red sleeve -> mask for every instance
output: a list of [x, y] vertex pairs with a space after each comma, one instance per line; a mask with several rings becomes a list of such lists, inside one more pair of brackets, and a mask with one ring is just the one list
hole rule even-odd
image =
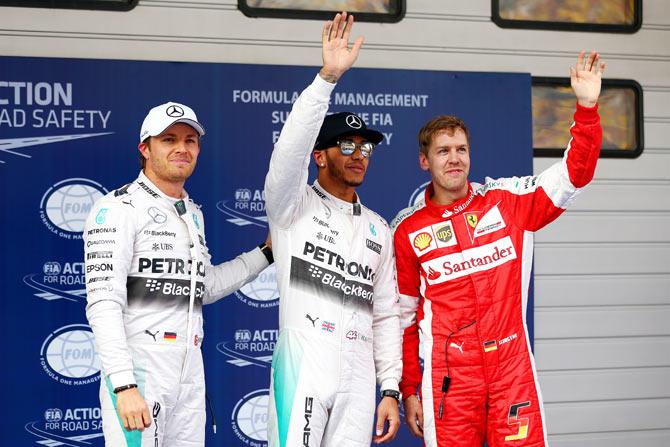
[[402, 354], [403, 356], [403, 367], [401, 379], [399, 386], [403, 398], [416, 394], [421, 384], [422, 375], [419, 360], [419, 342], [418, 323], [415, 323], [405, 329], [403, 336]]
[[531, 231], [536, 231], [556, 219], [571, 204], [581, 191], [593, 178], [599, 156], [602, 137], [602, 130], [596, 106], [589, 108], [577, 104], [573, 124], [570, 129], [571, 138], [562, 159], [536, 176], [502, 179], [496, 182], [500, 187], [506, 206], [510, 207], [519, 228]]
[[394, 235], [394, 243], [396, 254], [396, 260], [398, 287], [400, 296], [401, 322], [401, 327], [405, 328], [403, 336], [403, 370], [400, 385], [400, 391], [405, 396], [414, 394], [421, 383], [421, 372], [419, 360], [419, 339], [417, 319], [417, 311], [419, 307], [420, 293], [420, 279], [419, 262], [409, 243], [408, 236], [402, 223], [397, 229]]

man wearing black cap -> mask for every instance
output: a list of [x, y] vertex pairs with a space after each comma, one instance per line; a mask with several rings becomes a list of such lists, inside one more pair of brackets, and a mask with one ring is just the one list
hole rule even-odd
[[[394, 438], [399, 426], [398, 401], [398, 383], [401, 373], [401, 331], [399, 325], [392, 236], [385, 220], [361, 204], [355, 190], [363, 181], [374, 148], [382, 139], [382, 134], [368, 128], [360, 117], [348, 112], [326, 116], [330, 95], [337, 81], [355, 62], [363, 40], [360, 36], [349, 50], [347, 43], [354, 18], [343, 13], [325, 24], [323, 31], [323, 66], [313, 82], [302, 93], [295, 103], [273, 152], [265, 185], [266, 203], [280, 290], [280, 335], [273, 357], [268, 426], [268, 446], [308, 446], [369, 447], [375, 410], [375, 374], [384, 395], [378, 407], [375, 442], [385, 442]], [[310, 159], [318, 166], [318, 180], [311, 185], [307, 184]]]

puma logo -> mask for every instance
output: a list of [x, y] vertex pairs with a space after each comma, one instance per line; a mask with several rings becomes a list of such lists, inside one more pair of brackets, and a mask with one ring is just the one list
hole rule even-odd
[[145, 334], [151, 335], [155, 342], [156, 340], [156, 335], [160, 332], [158, 331], [154, 332], [156, 333], [152, 333], [148, 330], [145, 330]]
[[463, 342], [459, 345], [454, 342], [451, 342], [450, 344], [450, 348], [451, 347], [457, 348], [463, 355], [463, 349], [462, 349], [464, 342]]
[[314, 328], [316, 322], [319, 318], [320, 317], [313, 318], [308, 314], [306, 314], [305, 317], [309, 320], [310, 320]]

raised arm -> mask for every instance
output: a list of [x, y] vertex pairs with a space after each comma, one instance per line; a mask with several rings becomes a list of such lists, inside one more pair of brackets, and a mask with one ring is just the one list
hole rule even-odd
[[518, 227], [531, 231], [536, 231], [557, 218], [574, 200], [593, 178], [599, 156], [602, 137], [602, 130], [598, 113], [598, 101], [605, 64], [600, 60], [600, 55], [593, 50], [588, 56], [581, 50], [575, 66], [570, 67], [571, 85], [577, 100], [574, 122], [570, 128], [571, 136], [562, 160], [556, 163], [538, 175], [520, 178], [514, 177], [495, 181], [487, 178], [487, 188], [502, 190], [512, 194], [503, 194], [503, 199], [513, 208]]
[[354, 20], [344, 12], [335, 16], [334, 20], [325, 22], [322, 33], [322, 50], [323, 66], [314, 80], [301, 94], [293, 106], [274, 149], [265, 183], [266, 209], [268, 217], [273, 224], [283, 228], [290, 226], [298, 205], [302, 189], [307, 183], [309, 160], [322, 123], [328, 109], [329, 99], [337, 81], [356, 61], [363, 40], [360, 36], [350, 49], [348, 43]]

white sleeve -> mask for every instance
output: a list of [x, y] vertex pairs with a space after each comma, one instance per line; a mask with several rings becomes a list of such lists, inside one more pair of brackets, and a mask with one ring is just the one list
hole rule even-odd
[[[211, 256], [205, 241], [203, 238], [204, 254], [205, 277], [204, 279], [206, 292], [203, 298], [203, 304], [210, 304], [234, 292], [247, 283], [255, 279], [261, 271], [269, 265], [265, 256], [258, 247], [248, 252], [243, 253], [233, 259], [214, 266], [211, 264]], [[198, 210], [200, 222], [204, 222], [202, 213]], [[204, 236], [204, 227], [202, 233]]]
[[402, 371], [402, 332], [400, 328], [398, 298], [393, 243], [390, 230], [385, 225], [386, 235], [382, 252], [382, 259], [374, 283], [373, 326], [373, 339], [374, 359], [376, 368], [377, 380], [382, 390], [386, 389], [399, 390], [399, 382]]
[[133, 374], [133, 363], [128, 347], [124, 325], [123, 312], [127, 304], [127, 292], [126, 283], [133, 256], [135, 236], [134, 216], [121, 204], [104, 197], [95, 204], [87, 219], [83, 233], [86, 274], [87, 304], [86, 315], [94, 334], [97, 351], [101, 361], [104, 374], [110, 379], [113, 388], [137, 382]]
[[294, 104], [282, 130], [274, 149], [265, 183], [266, 211], [271, 222], [281, 228], [288, 228], [292, 221], [302, 190], [307, 183], [309, 162], [314, 145], [328, 108], [330, 95], [336, 85], [323, 80], [318, 74], [313, 82], [304, 90]]
[[234, 292], [247, 283], [255, 279], [261, 271], [269, 265], [265, 256], [259, 248], [241, 254], [232, 260], [213, 266], [210, 261], [206, 262], [205, 267], [205, 284], [206, 292], [204, 297], [203, 304], [210, 304]]

